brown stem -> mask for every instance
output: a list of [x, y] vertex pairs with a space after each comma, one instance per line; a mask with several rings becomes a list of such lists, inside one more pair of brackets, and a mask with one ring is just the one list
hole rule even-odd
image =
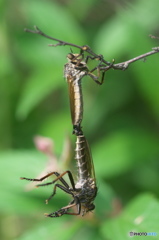
[[[149, 56], [155, 54], [159, 52], [159, 47], [156, 47], [152, 48], [152, 51], [148, 52], [133, 58], [124, 62], [119, 63], [117, 64], [111, 63], [105, 60], [102, 55], [98, 55], [94, 52], [92, 50], [89, 46], [85, 45], [84, 46], [80, 46], [75, 44], [60, 40], [49, 36], [44, 33], [36, 26], [35, 25], [35, 30], [25, 29], [24, 30], [24, 31], [36, 34], [38, 34], [47, 38], [55, 41], [59, 43], [55, 44], [49, 44], [49, 46], [55, 46], [53, 47], [60, 46], [67, 46], [65, 45], [71, 46], [77, 48], [81, 50], [81, 52], [85, 52], [84, 51], [93, 56], [93, 59], [96, 59], [100, 61], [100, 63], [97, 68], [101, 70], [106, 71], [111, 68], [115, 69], [116, 70], [123, 70], [127, 69], [130, 64], [141, 59], [144, 59]], [[150, 36], [153, 37], [155, 36]], [[103, 66], [102, 64], [103, 62]]]

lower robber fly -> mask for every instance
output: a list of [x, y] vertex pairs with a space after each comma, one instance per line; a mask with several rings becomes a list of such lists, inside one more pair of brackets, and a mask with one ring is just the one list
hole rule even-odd
[[[75, 183], [72, 173], [69, 171], [65, 171], [64, 173], [60, 174], [57, 172], [52, 172], [43, 177], [39, 179], [34, 179], [22, 177], [21, 179], [24, 179], [30, 181], [35, 181], [40, 182], [52, 175], [56, 176], [55, 180], [52, 181], [47, 183], [35, 185], [38, 187], [51, 185], [55, 183], [53, 190], [52, 194], [50, 196], [46, 201], [47, 204], [56, 193], [56, 189], [59, 188], [65, 192], [72, 196], [72, 200], [67, 206], [63, 207], [57, 211], [54, 212], [49, 214], [44, 214], [48, 217], [60, 217], [65, 214], [70, 215], [85, 215], [86, 213], [95, 209], [95, 206], [93, 202], [97, 194], [97, 189], [93, 162], [91, 154], [88, 143], [84, 135], [79, 135], [81, 136], [77, 136], [75, 152], [75, 158], [77, 162], [78, 170], [78, 178], [76, 184]], [[67, 173], [70, 182], [71, 188], [69, 185], [63, 178]], [[78, 208], [77, 209], [76, 213], [70, 210], [74, 207]], [[62, 183], [60, 184], [56, 183], [58, 180]]]

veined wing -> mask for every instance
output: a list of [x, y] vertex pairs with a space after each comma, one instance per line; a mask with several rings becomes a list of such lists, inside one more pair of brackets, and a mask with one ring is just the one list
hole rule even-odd
[[79, 126], [81, 124], [83, 116], [83, 98], [82, 94], [81, 81], [78, 79], [76, 79], [76, 76], [68, 75], [67, 78], [67, 80], [69, 92], [70, 108], [71, 112], [72, 124], [75, 126]]
[[90, 178], [91, 176], [94, 180], [95, 182], [96, 180], [95, 175], [95, 171], [94, 166], [92, 154], [87, 140], [85, 138], [85, 142], [86, 148], [85, 146], [86, 150], [86, 159], [90, 175]]
[[82, 184], [87, 179], [92, 179], [95, 184], [95, 174], [93, 161], [91, 152], [89, 146], [89, 145], [84, 135], [79, 135], [81, 136], [77, 136], [76, 147], [75, 151], [76, 153], [75, 159], [77, 160], [78, 170], [78, 181]]

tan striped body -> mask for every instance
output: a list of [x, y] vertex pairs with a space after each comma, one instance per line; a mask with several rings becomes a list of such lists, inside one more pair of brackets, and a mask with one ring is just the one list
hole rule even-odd
[[95, 184], [95, 177], [94, 166], [92, 158], [92, 155], [89, 147], [88, 142], [85, 137], [84, 135], [79, 135], [81, 136], [77, 136], [76, 142], [75, 153], [75, 158], [77, 162], [78, 170], [78, 182], [80, 182], [82, 184], [86, 180], [92, 178]]
[[[72, 122], [74, 128], [80, 129], [80, 125], [82, 121], [83, 117], [83, 97], [81, 83], [82, 78], [87, 74], [87, 68], [84, 62], [80, 62], [78, 68], [76, 64], [71, 62], [71, 60], [69, 60], [69, 63], [65, 64], [64, 73], [64, 75], [67, 81], [68, 85], [69, 92], [70, 106]], [[76, 55], [75, 53], [73, 56]]]

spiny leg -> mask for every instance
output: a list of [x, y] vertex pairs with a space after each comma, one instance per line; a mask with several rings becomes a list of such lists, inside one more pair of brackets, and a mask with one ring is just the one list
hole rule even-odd
[[[56, 193], [56, 187], [58, 187], [67, 193], [72, 195], [72, 190], [75, 191], [75, 185], [73, 177], [71, 172], [69, 171], [65, 171], [64, 173], [60, 175], [59, 173], [55, 172], [54, 173], [57, 177], [54, 181], [47, 183], [42, 184], [38, 184], [36, 187], [46, 186], [49, 185], [53, 184], [58, 180], [60, 180], [63, 184], [65, 186], [59, 185], [61, 184], [56, 184], [54, 188], [53, 192], [49, 198], [47, 200], [46, 198], [46, 203], [48, 203], [48, 202]], [[72, 187], [70, 190], [70, 188], [66, 181], [63, 179], [63, 175], [66, 175], [64, 174], [68, 174], [69, 179]]]
[[[75, 204], [70, 205], [67, 207], [66, 208], [68, 210], [71, 208], [74, 208], [72, 207], [77, 206], [77, 212], [73, 213], [75, 212], [67, 212], [64, 214], [71, 215], [77, 215], [75, 216], [80, 215], [81, 211], [81, 204], [79, 199], [77, 197], [78, 201], [78, 202], [73, 203]], [[66, 209], [64, 208], [62, 208], [62, 209]]]
[[60, 174], [57, 172], [52, 172], [52, 174], [50, 172], [50, 175], [48, 174], [50, 176], [53, 174], [54, 174], [58, 177], [56, 179], [50, 182], [42, 184], [38, 184], [37, 187], [50, 185], [55, 183], [55, 182], [59, 180], [60, 181], [62, 182], [65, 187], [69, 189], [70, 188], [66, 181], [63, 179], [63, 176], [66, 174], [68, 174], [69, 179], [72, 186], [73, 190], [75, 190], [75, 185], [74, 180], [72, 174], [69, 170], [65, 171], [64, 173]]
[[53, 198], [56, 193], [56, 189], [57, 187], [64, 191], [65, 192], [69, 194], [73, 195], [72, 190], [72, 188], [71, 190], [68, 186], [68, 188], [63, 186], [59, 184], [55, 184], [53, 191], [53, 192], [48, 199], [45, 200], [46, 204], [48, 204], [48, 203], [51, 199], [52, 198]]
[[[102, 70], [102, 74], [101, 81], [97, 80], [101, 77], [100, 76], [101, 69], [100, 68], [104, 65], [101, 65], [102, 59], [100, 62], [97, 67], [93, 68], [89, 73], [88, 71], [88, 74], [97, 84], [102, 85], [104, 81], [105, 73], [107, 71], [111, 68], [112, 68], [112, 67], [114, 63], [114, 58], [111, 64], [110, 64], [106, 70]], [[97, 76], [92, 73], [93, 71], [97, 70]], [[105, 65], [104, 66], [105, 68]]]
[[[102, 85], [104, 81], [105, 73], [107, 71], [111, 68], [112, 68], [113, 64], [114, 64], [115, 60], [113, 59], [111, 64], [109, 65], [107, 69], [102, 72], [101, 85]], [[99, 66], [98, 65], [97, 72], [98, 70], [100, 75], [100, 70], [101, 72], [100, 67], [101, 66]]]
[[57, 172], [52, 172], [39, 179], [34, 179], [23, 177], [19, 178], [22, 180], [35, 181], [40, 181], [40, 182], [52, 175], [56, 175], [57, 177], [56, 179], [51, 182], [37, 185], [37, 187], [42, 186], [44, 186], [49, 185], [54, 183], [58, 180], [59, 180], [63, 183], [66, 188], [69, 188], [69, 186], [66, 182], [62, 177], [67, 173], [68, 173], [69, 178], [73, 189], [75, 189], [75, 186], [73, 177], [71, 172], [69, 171], [65, 171], [64, 173], [60, 174]]
[[[101, 55], [98, 56], [98, 59], [97, 57], [93, 57], [89, 55], [87, 56], [86, 57], [85, 63], [86, 62], [87, 64], [89, 59], [94, 60], [94, 59], [96, 60], [100, 60], [99, 64], [97, 65], [99, 66], [97, 66], [90, 71], [87, 72], [87, 76], [88, 74], [97, 84], [102, 85], [104, 80], [103, 79], [103, 73], [102, 75], [102, 79], [101, 81], [97, 80], [100, 78], [100, 69], [103, 58], [103, 56]], [[94, 74], [93, 73], [96, 69], [97, 71], [97, 76]]]
[[21, 180], [34, 181], [40, 181], [40, 182], [52, 175], [55, 174], [56, 176], [56, 173], [59, 174], [56, 172], [52, 172], [50, 173], [49, 173], [41, 178], [37, 179], [36, 178], [32, 178], [20, 177]]
[[47, 217], [51, 217], [54, 218], [63, 216], [65, 214], [67, 214], [65, 213], [69, 210], [65, 209], [61, 209], [59, 210], [54, 212], [50, 214], [45, 213], [44, 215]]
[[[57, 211], [49, 214], [45, 214], [46, 217], [54, 217], [52, 218], [56, 217], [60, 217], [65, 214], [70, 215], [80, 215], [81, 211], [81, 205], [80, 201], [78, 197], [74, 197], [74, 199], [69, 205], [64, 207]], [[77, 206], [77, 211], [76, 213], [70, 212], [68, 212], [69, 209], [75, 206], [76, 206]]]
[[[52, 172], [39, 179], [33, 179], [22, 177], [19, 179], [24, 179], [30, 181], [42, 181], [46, 178], [54, 174], [55, 175], [58, 177], [53, 181], [48, 183], [40, 184], [38, 184], [37, 187], [50, 185], [53, 184], [58, 180], [60, 180], [62, 182], [64, 186], [60, 185], [61, 184], [56, 184], [54, 187], [53, 193], [51, 195], [47, 200], [46, 198], [46, 203], [48, 203], [48, 201], [56, 194], [56, 190], [57, 186], [59, 188], [65, 192], [72, 195], [73, 196], [72, 190], [73, 191], [75, 191], [75, 185], [73, 177], [71, 172], [69, 171], [65, 171], [64, 173], [60, 174], [57, 172]], [[72, 189], [70, 189], [69, 185], [67, 183], [63, 178], [63, 176], [66, 174], [68, 174], [69, 179], [72, 186]], [[66, 210], [62, 210], [63, 214], [61, 215], [63, 215], [65, 211], [66, 213]]]
[[[100, 63], [104, 62], [103, 61], [103, 55], [98, 55], [98, 58], [97, 56], [93, 56], [87, 55], [85, 59], [85, 63], [87, 64], [89, 59], [94, 60], [94, 59], [99, 60], [100, 60]], [[82, 49], [81, 49], [79, 54], [76, 59], [80, 56], [82, 56], [82, 58], [78, 60], [80, 60], [80, 62], [84, 60], [84, 53], [88, 48], [89, 50], [89, 46], [85, 45], [85, 47], [84, 45]]]
[[95, 59], [96, 60], [100, 60], [100, 64], [101, 63], [103, 59], [103, 55], [99, 55], [98, 57], [94, 57], [89, 55], [87, 56], [86, 57], [85, 63], [86, 62], [87, 64], [89, 59], [94, 60]]
[[[69, 186], [65, 180], [64, 181], [63, 176], [67, 173], [73, 190], [75, 190], [75, 185], [73, 177], [71, 172], [69, 171], [65, 171], [64, 173], [60, 175], [58, 172], [52, 172], [39, 179], [33, 179], [22, 177], [19, 179], [24, 179], [30, 181], [42, 181], [46, 178], [54, 174], [54, 175], [58, 176], [57, 177], [54, 181], [42, 184], [35, 185], [37, 186], [35, 187], [45, 186], [53, 184], [58, 180], [62, 182], [61, 183], [65, 186], [64, 187], [61, 185], [58, 184], [56, 185], [64, 191], [70, 194], [71, 194], [71, 191]], [[53, 193], [46, 201], [46, 203], [55, 195], [56, 191], [56, 187], [55, 186]]]

